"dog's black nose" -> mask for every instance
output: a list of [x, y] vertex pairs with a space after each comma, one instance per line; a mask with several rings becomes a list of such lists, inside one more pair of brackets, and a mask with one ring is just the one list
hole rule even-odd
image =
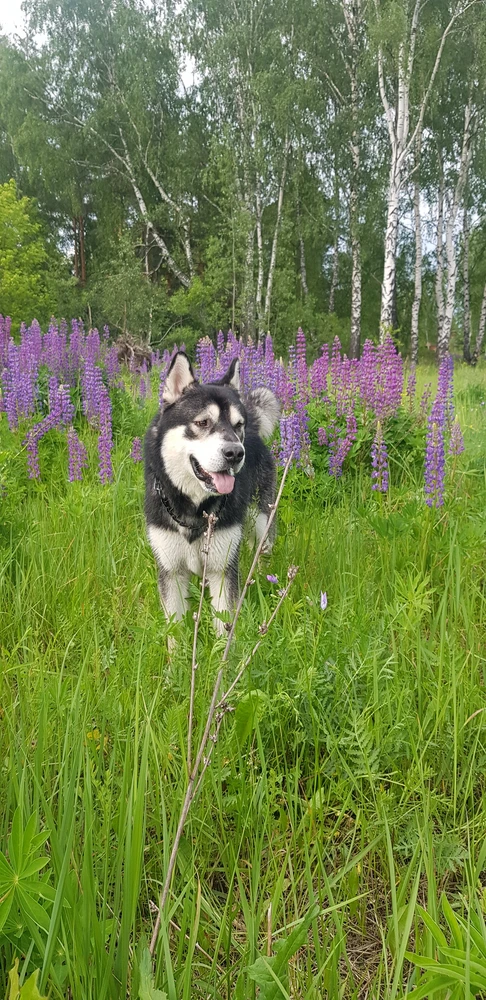
[[235, 464], [241, 461], [244, 456], [244, 448], [239, 442], [235, 441], [236, 442], [229, 442], [223, 445], [222, 452], [225, 459], [231, 464]]

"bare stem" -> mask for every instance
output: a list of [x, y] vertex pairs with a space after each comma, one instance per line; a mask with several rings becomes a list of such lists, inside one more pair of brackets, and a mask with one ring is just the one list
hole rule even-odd
[[194, 631], [192, 655], [191, 683], [188, 728], [187, 763], [188, 774], [191, 774], [192, 741], [193, 719], [195, 688], [195, 679], [198, 666], [197, 661], [197, 642], [199, 625], [201, 620], [202, 609], [207, 576], [207, 566], [210, 546], [214, 532], [215, 525], [218, 519], [213, 513], [207, 516], [207, 528], [204, 534], [204, 543], [203, 548], [204, 558], [201, 585], [201, 590], [198, 610], [194, 618]]
[[270, 505], [270, 514], [264, 532], [257, 548], [246, 580], [243, 586], [235, 611], [234, 617], [230, 627], [227, 642], [221, 659], [224, 664], [227, 660], [236, 625], [240, 614], [247, 591], [251, 583], [255, 569], [272, 525], [275, 518], [278, 506], [282, 495], [283, 489], [293, 456], [290, 456], [284, 468], [278, 493], [274, 504]]
[[[260, 555], [272, 524], [281, 498], [285, 481], [291, 462], [291, 457], [287, 462], [283, 472], [279, 490], [275, 502], [271, 507], [269, 517], [237, 605], [215, 683], [204, 731], [192, 769], [189, 773], [189, 778], [170, 857], [167, 871], [160, 898], [157, 916], [149, 948], [152, 957], [156, 947], [163, 911], [168, 895], [184, 826], [192, 802], [211, 759], [212, 751], [216, 742], [223, 719], [230, 709], [227, 704], [217, 703], [223, 677], [224, 666], [227, 660], [237, 621], [249, 586]], [[196, 779], [209, 739], [212, 743], [210, 751], [203, 761], [203, 768], [196, 784]], [[219, 708], [215, 732], [211, 734], [211, 729], [215, 713]], [[291, 578], [289, 569], [289, 585], [295, 575], [296, 569]], [[195, 661], [195, 642], [193, 648], [193, 666]], [[229, 690], [233, 690], [235, 686], [233, 682]], [[254, 651], [253, 650], [248, 659], [249, 663]], [[196, 673], [193, 667], [192, 676]], [[283, 595], [275, 612], [283, 599]], [[239, 675], [243, 674], [244, 666]]]

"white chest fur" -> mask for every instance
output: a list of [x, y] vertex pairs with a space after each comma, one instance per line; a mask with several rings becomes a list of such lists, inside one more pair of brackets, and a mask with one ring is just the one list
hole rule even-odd
[[[176, 532], [150, 525], [148, 525], [148, 538], [156, 559], [160, 567], [170, 574], [187, 571], [202, 576], [204, 554], [203, 549], [205, 538], [201, 537], [192, 542], [188, 542], [184, 528]], [[238, 546], [241, 540], [242, 530], [241, 526], [236, 525], [230, 528], [216, 529], [210, 545], [208, 560], [208, 572], [221, 572], [234, 561]]]

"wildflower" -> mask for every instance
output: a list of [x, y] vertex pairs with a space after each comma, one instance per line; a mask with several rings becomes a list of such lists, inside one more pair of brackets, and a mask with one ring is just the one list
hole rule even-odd
[[446, 418], [445, 407], [438, 397], [433, 406], [428, 422], [428, 427], [426, 443], [425, 466], [425, 484], [426, 504], [430, 507], [439, 507], [443, 505], [444, 499], [445, 457], [444, 434]]
[[110, 482], [113, 477], [113, 471], [111, 459], [111, 451], [113, 447], [111, 416], [111, 401], [106, 389], [103, 385], [100, 395], [99, 412], [99, 419], [100, 433], [98, 438], [99, 470], [100, 479], [103, 484]]
[[464, 452], [464, 442], [462, 432], [457, 415], [452, 426], [451, 434], [449, 444], [449, 455], [457, 456]]
[[277, 584], [278, 582], [278, 578], [276, 575], [272, 574], [267, 574], [266, 578], [269, 582], [273, 584]]
[[141, 439], [139, 437], [135, 437], [133, 440], [131, 452], [131, 457], [134, 462], [139, 462], [143, 460]]
[[327, 592], [322, 592], [321, 590], [320, 599], [320, 607], [322, 611], [326, 610], [328, 603]]
[[413, 409], [414, 401], [416, 389], [416, 364], [412, 363], [407, 383], [407, 390], [406, 390], [409, 402], [409, 408], [411, 412]]
[[387, 492], [388, 488], [388, 460], [386, 444], [384, 440], [381, 422], [378, 419], [375, 437], [373, 442], [371, 451], [372, 463], [372, 489], [381, 492]]
[[87, 452], [83, 443], [82, 443], [72, 425], [68, 430], [67, 436], [68, 446], [69, 470], [68, 478], [70, 482], [82, 480], [82, 470], [87, 464]]

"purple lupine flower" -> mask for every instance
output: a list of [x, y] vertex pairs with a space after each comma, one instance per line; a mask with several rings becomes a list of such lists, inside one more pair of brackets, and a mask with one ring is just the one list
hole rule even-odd
[[39, 479], [40, 475], [38, 445], [39, 438], [33, 427], [28, 433], [24, 443], [27, 447], [27, 453], [28, 475], [29, 479]]
[[329, 365], [329, 354], [328, 345], [324, 344], [321, 352], [321, 356], [315, 360], [310, 369], [310, 389], [312, 398], [322, 398], [323, 402], [327, 400], [327, 380]]
[[100, 395], [99, 416], [99, 423], [100, 431], [98, 439], [99, 467], [99, 474], [101, 482], [105, 484], [111, 481], [113, 477], [113, 471], [111, 459], [111, 451], [113, 447], [111, 415], [111, 401], [108, 392], [103, 385]]
[[326, 429], [322, 427], [318, 427], [318, 442], [319, 446], [323, 447], [328, 444], [328, 438]]
[[101, 396], [103, 388], [103, 381], [101, 369], [95, 364], [92, 357], [88, 356], [84, 360], [84, 365], [81, 378], [81, 392], [83, 404], [83, 411], [89, 422], [93, 422], [99, 413]]
[[383, 493], [387, 492], [389, 478], [387, 448], [383, 435], [381, 421], [377, 420], [376, 432], [371, 451], [372, 465], [372, 489]]
[[11, 318], [7, 316], [5, 317], [0, 314], [0, 371], [6, 363], [7, 355], [7, 348], [10, 340]]
[[376, 354], [374, 344], [368, 339], [364, 342], [360, 363], [360, 393], [362, 402], [365, 410], [373, 408], [375, 403], [376, 367]]
[[322, 592], [321, 590], [320, 599], [320, 607], [322, 611], [326, 610], [328, 605], [328, 603], [327, 592]]
[[431, 394], [431, 383], [427, 383], [424, 388], [424, 391], [421, 398], [420, 407], [420, 412], [423, 419], [425, 419]]
[[453, 396], [454, 392], [453, 387], [454, 365], [453, 359], [450, 354], [446, 354], [441, 361], [438, 374], [438, 380], [437, 397], [441, 402], [444, 408], [445, 419], [447, 424], [450, 428], [454, 418], [454, 400]]
[[305, 335], [302, 329], [299, 327], [296, 340], [296, 353], [295, 357], [296, 373], [296, 387], [299, 395], [299, 399], [303, 402], [308, 402], [309, 386], [309, 379], [306, 356], [307, 352]]
[[441, 507], [444, 502], [445, 460], [445, 450], [444, 435], [446, 420], [446, 413], [443, 401], [438, 396], [433, 405], [428, 421], [428, 428], [426, 442], [425, 465], [425, 484], [426, 504], [430, 507]]
[[269, 582], [273, 584], [277, 584], [278, 582], [278, 578], [276, 575], [272, 574], [267, 574], [266, 578]]
[[463, 435], [457, 415], [452, 425], [452, 427], [449, 444], [449, 455], [457, 456], [463, 453], [465, 449]]
[[416, 388], [416, 366], [415, 362], [412, 363], [407, 383], [407, 390], [406, 390], [409, 403], [410, 412], [412, 412], [414, 404]]
[[135, 437], [132, 442], [131, 457], [135, 463], [143, 461], [142, 446], [141, 437]]
[[69, 468], [68, 478], [70, 482], [78, 481], [82, 480], [82, 471], [87, 465], [87, 452], [85, 446], [78, 436], [74, 428], [70, 426], [67, 433]]
[[109, 386], [114, 385], [115, 382], [120, 370], [120, 366], [118, 356], [118, 352], [116, 346], [112, 345], [106, 352], [104, 362]]
[[222, 330], [219, 330], [217, 337], [217, 343], [216, 348], [219, 358], [221, 358], [225, 352], [225, 348], [224, 335]]
[[196, 346], [196, 371], [201, 382], [205, 383], [210, 382], [213, 377], [216, 367], [216, 353], [213, 345], [209, 337], [200, 338]]
[[292, 412], [284, 415], [280, 418], [280, 438], [281, 444], [279, 456], [279, 463], [283, 466], [285, 466], [290, 457], [297, 462], [300, 457], [300, 433], [299, 420], [296, 412]]

